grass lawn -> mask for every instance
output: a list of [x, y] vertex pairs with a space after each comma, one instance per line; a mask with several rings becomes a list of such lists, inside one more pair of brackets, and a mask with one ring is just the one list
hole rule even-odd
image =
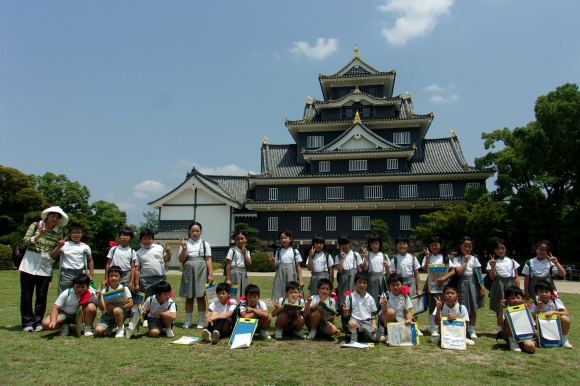
[[[577, 385], [580, 377], [580, 342], [579, 323], [580, 295], [562, 294], [562, 298], [570, 312], [572, 323], [570, 340], [576, 349], [540, 349], [533, 355], [510, 352], [506, 343], [495, 344], [495, 314], [488, 309], [479, 310], [476, 329], [480, 338], [465, 351], [440, 350], [426, 335], [418, 348], [390, 348], [383, 344], [368, 350], [341, 349], [342, 335], [338, 340], [320, 339], [309, 341], [291, 339], [263, 341], [257, 338], [249, 349], [230, 350], [225, 339], [213, 346], [207, 345], [180, 346], [169, 344], [175, 339], [139, 337], [131, 340], [108, 338], [63, 337], [57, 332], [23, 333], [20, 323], [19, 303], [20, 291], [18, 271], [0, 271], [0, 384], [40, 384], [44, 385], [89, 384], [185, 384], [212, 385], [344, 385], [377, 384], [416, 385], [438, 384], [453, 385], [547, 385]], [[201, 330], [185, 330], [180, 327], [185, 320], [183, 299], [177, 297], [178, 316], [174, 330], [176, 339], [184, 335], [201, 336]], [[269, 299], [273, 277], [250, 277], [250, 282], [259, 285], [262, 290], [262, 299]], [[47, 315], [56, 297], [56, 281], [51, 284]], [[179, 290], [179, 276], [168, 276], [175, 292]], [[423, 331], [428, 330], [428, 317], [423, 313], [419, 319]], [[102, 276], [97, 275], [96, 281], [102, 281]], [[194, 323], [197, 312], [197, 307], [194, 311]]]

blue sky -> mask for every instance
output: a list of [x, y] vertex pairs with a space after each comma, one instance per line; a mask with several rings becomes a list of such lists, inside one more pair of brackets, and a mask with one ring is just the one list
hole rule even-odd
[[91, 2], [69, 1], [0, 1], [0, 164], [38, 175], [50, 171], [86, 185], [91, 192], [91, 201], [102, 199], [117, 203], [128, 215], [130, 223], [139, 224], [148, 203], [178, 186], [193, 165], [208, 174], [242, 174], [260, 171], [260, 142], [265, 135], [271, 144], [293, 142], [283, 121], [301, 118], [306, 97], [322, 99], [317, 74], [333, 74], [350, 61], [357, 43], [363, 60], [382, 71], [397, 70], [394, 95], [411, 93], [417, 114], [435, 113], [427, 138], [447, 137], [456, 129], [468, 163], [485, 154], [480, 133], [502, 128], [523, 126], [534, 119], [533, 109], [536, 98], [567, 82], [580, 83], [579, 1], [496, 0], [480, 1], [435, 0], [331, 1], [213, 1], [107, 1]]

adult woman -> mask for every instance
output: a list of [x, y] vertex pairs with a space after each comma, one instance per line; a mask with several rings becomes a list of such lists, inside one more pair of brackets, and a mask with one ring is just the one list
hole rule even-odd
[[[19, 267], [21, 287], [21, 313], [23, 332], [42, 331], [42, 318], [45, 314], [49, 283], [52, 279], [52, 269], [55, 259], [60, 252], [56, 248], [63, 235], [60, 228], [68, 223], [68, 217], [60, 207], [54, 206], [44, 210], [41, 215], [42, 221], [32, 223], [29, 227], [23, 240], [28, 247]], [[32, 307], [32, 300], [36, 289], [36, 295], [35, 308]]]

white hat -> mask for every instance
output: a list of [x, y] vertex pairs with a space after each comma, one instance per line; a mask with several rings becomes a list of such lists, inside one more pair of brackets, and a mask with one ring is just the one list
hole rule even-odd
[[65, 212], [58, 206], [54, 206], [44, 210], [41, 215], [41, 220], [46, 220], [47, 215], [50, 213], [57, 213], [61, 215], [62, 216], [58, 224], [56, 224], [60, 227], [64, 226], [68, 223], [69, 219]]

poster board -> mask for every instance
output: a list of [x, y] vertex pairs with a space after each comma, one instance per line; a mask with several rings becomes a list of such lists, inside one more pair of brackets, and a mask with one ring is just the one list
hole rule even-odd
[[428, 264], [428, 292], [434, 294], [443, 293], [443, 288], [446, 282], [439, 286], [437, 284], [437, 280], [447, 275], [449, 269], [446, 265], [438, 264]]
[[441, 317], [440, 332], [440, 337], [441, 347], [445, 349], [456, 350], [466, 350], [467, 346], [466, 337], [466, 332], [467, 324], [464, 319], [459, 318], [449, 321], [447, 317]]
[[416, 316], [428, 310], [428, 303], [426, 294], [421, 294], [423, 295], [416, 295], [410, 298], [411, 300], [412, 305], [413, 309], [413, 316]]
[[238, 318], [234, 327], [229, 343], [231, 349], [244, 348], [250, 347], [258, 323], [258, 319], [242, 318]]
[[332, 318], [336, 317], [338, 314], [338, 312], [336, 310], [323, 300], [321, 300], [319, 304], [321, 309], [325, 312]]
[[526, 305], [522, 304], [523, 305], [512, 306], [507, 308], [507, 319], [515, 341], [519, 342], [535, 338], [534, 325], [530, 312]]
[[393, 323], [387, 323], [388, 345], [391, 346], [408, 347], [420, 345], [420, 342], [418, 334], [419, 329], [417, 323], [412, 323], [407, 325], [403, 322], [395, 322]]
[[480, 286], [483, 286], [484, 284], [483, 276], [482, 274], [481, 267], [475, 267], [475, 270], [476, 276]]
[[126, 338], [129, 339], [136, 333], [138, 334], [139, 332], [139, 326], [142, 319], [142, 307], [141, 305], [137, 307], [133, 307], [131, 310], [131, 318], [128, 325], [126, 332]]
[[132, 292], [133, 306], [134, 307], [138, 307], [142, 305], [144, 303], [145, 299], [145, 293], [141, 292], [137, 293], [136, 292]]
[[116, 307], [121, 307], [127, 303], [127, 297], [124, 288], [118, 288], [118, 289], [103, 293], [103, 299], [106, 308], [110, 304], [112, 304]]
[[205, 293], [206, 303], [208, 306], [218, 299], [216, 291], [217, 287], [217, 284], [215, 283], [210, 284], [206, 283], [205, 285], [204, 283], [205, 289]]
[[237, 304], [239, 301], [240, 288], [239, 285], [231, 285], [230, 295], [229, 298], [237, 301], [236, 302]]
[[542, 312], [537, 315], [537, 322], [539, 337], [539, 346], [545, 348], [562, 347], [563, 342], [561, 341], [563, 340], [561, 328], [560, 316], [557, 314], [553, 314], [548, 317]]
[[286, 310], [293, 311], [302, 311], [304, 307], [304, 304], [294, 304], [284, 303], [281, 307]]

